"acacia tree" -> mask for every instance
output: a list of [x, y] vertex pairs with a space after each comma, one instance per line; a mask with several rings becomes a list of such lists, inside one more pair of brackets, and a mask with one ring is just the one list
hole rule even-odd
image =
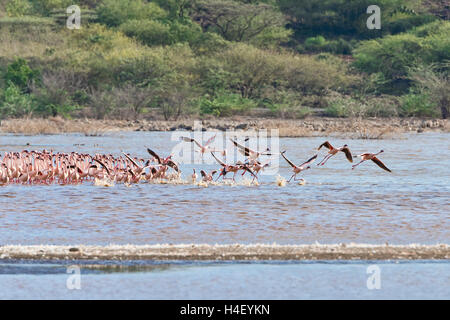
[[357, 36], [363, 38], [379, 37], [384, 28], [378, 31], [366, 29], [366, 20], [368, 16], [366, 12], [369, 5], [377, 5], [381, 8], [382, 22], [397, 10], [412, 1], [406, 0], [319, 0], [278, 0], [279, 7], [288, 17], [290, 27], [294, 29], [298, 38], [305, 38], [310, 36], [319, 34], [326, 35], [340, 35]]
[[267, 29], [285, 26], [285, 21], [284, 16], [272, 5], [264, 3], [246, 3], [229, 0], [200, 0], [195, 3], [192, 16], [195, 21], [199, 22], [205, 32], [212, 29], [222, 35], [226, 40], [233, 41], [248, 41], [266, 31]]

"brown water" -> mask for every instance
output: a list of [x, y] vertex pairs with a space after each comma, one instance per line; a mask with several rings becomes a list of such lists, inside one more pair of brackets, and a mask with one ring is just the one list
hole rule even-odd
[[[206, 188], [193, 185], [141, 184], [130, 187], [119, 185], [110, 188], [96, 187], [90, 183], [73, 186], [33, 186], [11, 185], [0, 187], [0, 244], [84, 244], [211, 243], [279, 243], [283, 244], [356, 242], [361, 243], [390, 243], [394, 244], [450, 242], [449, 196], [450, 158], [449, 134], [440, 133], [404, 135], [402, 139], [386, 140], [347, 140], [328, 138], [337, 147], [347, 142], [354, 153], [385, 151], [380, 157], [394, 172], [389, 174], [371, 163], [364, 163], [353, 172], [342, 154], [332, 158], [323, 168], [315, 166], [304, 174], [306, 185], [291, 183], [282, 188], [276, 185], [276, 175], [262, 176], [260, 186], [210, 186]], [[148, 146], [164, 155], [169, 153], [176, 142], [171, 140], [171, 133], [163, 132], [111, 133], [102, 137], [87, 137], [80, 135], [20, 136], [0, 136], [0, 152], [9, 151], [51, 149], [66, 152], [112, 153], [119, 156], [121, 150], [140, 156], [147, 156], [144, 146]], [[281, 138], [279, 145], [295, 163], [299, 163], [307, 159], [325, 138]], [[185, 177], [190, 176], [193, 167], [213, 169], [218, 165], [180, 165]], [[290, 169], [281, 158], [280, 174], [289, 179]]]

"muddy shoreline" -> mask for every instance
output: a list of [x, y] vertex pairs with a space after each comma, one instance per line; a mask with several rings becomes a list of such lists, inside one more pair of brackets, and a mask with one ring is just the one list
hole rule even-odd
[[6, 259], [57, 260], [160, 260], [166, 261], [183, 260], [215, 260], [220, 261], [247, 260], [251, 261], [266, 260], [295, 260], [299, 261], [306, 260], [445, 260], [450, 259], [450, 248], [449, 244], [425, 245], [390, 245], [342, 244], [325, 245], [320, 244], [306, 245], [269, 245], [263, 244], [245, 245], [241, 244], [229, 245], [211, 245], [203, 244], [175, 245], [168, 244], [164, 245], [119, 245], [97, 246], [82, 245], [78, 246], [64, 246], [42, 245], [29, 246], [13, 245], [0, 247], [0, 260]]
[[416, 132], [420, 133], [433, 131], [450, 132], [450, 127], [448, 120], [438, 119], [396, 118], [370, 118], [366, 119], [344, 118], [332, 118], [314, 117], [298, 120], [263, 118], [240, 117], [217, 119], [198, 120], [194, 119], [186, 119], [174, 121], [154, 120], [107, 120], [77, 119], [69, 120], [57, 117], [46, 119], [16, 119], [2, 120], [0, 124], [0, 133], [7, 133], [31, 135], [44, 134], [81, 133], [90, 136], [102, 135], [109, 132], [128, 131], [190, 131], [194, 130], [213, 131], [238, 131], [270, 129], [278, 129], [280, 137], [294, 137], [323, 136], [338, 134], [352, 138], [373, 139], [389, 138], [396, 134], [411, 132]]

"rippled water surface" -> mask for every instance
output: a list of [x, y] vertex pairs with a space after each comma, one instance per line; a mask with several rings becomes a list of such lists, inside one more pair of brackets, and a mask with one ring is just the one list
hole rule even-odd
[[[0, 187], [0, 244], [85, 244], [212, 243], [253, 243], [257, 242], [291, 244], [318, 242], [323, 243], [351, 242], [370, 243], [392, 243], [396, 244], [450, 242], [449, 196], [450, 192], [450, 155], [449, 134], [439, 133], [405, 135], [402, 139], [386, 140], [347, 140], [328, 138], [336, 147], [348, 142], [353, 153], [385, 151], [380, 157], [393, 172], [389, 174], [371, 163], [365, 163], [353, 171], [342, 154], [332, 158], [323, 168], [315, 166], [304, 174], [306, 185], [291, 183], [282, 188], [276, 185], [274, 175], [263, 176], [259, 186], [211, 186], [207, 188], [190, 185], [147, 184], [143, 183], [129, 187], [118, 185], [111, 188], [97, 187], [89, 183], [73, 186], [33, 186], [11, 185]], [[80, 135], [21, 136], [0, 136], [0, 152], [9, 151], [50, 149], [67, 152], [112, 153], [118, 156], [122, 150], [138, 156], [147, 156], [144, 146], [148, 146], [164, 155], [170, 153], [177, 141], [171, 141], [171, 133], [163, 132], [112, 133], [101, 137], [87, 137]], [[295, 163], [301, 163], [316, 152], [314, 150], [325, 138], [280, 138], [279, 145]], [[192, 167], [214, 169], [218, 165], [181, 165], [185, 177], [190, 176]], [[281, 158], [280, 174], [289, 179], [290, 169]]]
[[[153, 263], [136, 261], [132, 262], [70, 262], [62, 263], [51, 262], [2, 261], [0, 265], [0, 299], [236, 299], [448, 299], [450, 295], [450, 270], [448, 261], [434, 262], [430, 261], [398, 262], [376, 261], [380, 277], [380, 289], [368, 289], [367, 280], [371, 273], [367, 274], [367, 268], [375, 263], [366, 261], [354, 262], [325, 261], [319, 262], [289, 262], [231, 263], [199, 262]], [[66, 271], [69, 264], [77, 264], [81, 269], [80, 290], [69, 290], [66, 285], [70, 275]]]

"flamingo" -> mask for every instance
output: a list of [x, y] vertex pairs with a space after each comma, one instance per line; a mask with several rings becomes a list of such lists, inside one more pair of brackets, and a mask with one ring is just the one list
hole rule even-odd
[[316, 165], [321, 165], [323, 166], [331, 157], [335, 155], [339, 152], [344, 152], [349, 162], [353, 162], [352, 155], [349, 148], [347, 144], [343, 145], [342, 147], [338, 148], [333, 147], [328, 141], [325, 141], [324, 143], [319, 146], [317, 150], [319, 150], [323, 147], [329, 149], [328, 153], [324, 158], [319, 164]]
[[235, 176], [238, 171], [241, 170], [241, 165], [243, 165], [239, 162], [234, 165], [230, 165], [225, 163], [216, 157], [212, 151], [211, 154], [214, 158], [222, 167], [222, 168], [220, 171], [220, 173], [216, 180], [217, 181], [222, 175], [223, 179], [226, 179], [225, 176], [227, 173], [232, 172], [234, 173], [232, 180], [235, 181]]
[[361, 161], [358, 163], [352, 166], [352, 170], [362, 163], [368, 160], [371, 160], [381, 168], [386, 171], [391, 172], [393, 172], [388, 168], [386, 167], [382, 161], [377, 158], [378, 155], [384, 152], [384, 150], [379, 150], [381, 151], [375, 154], [373, 153], [364, 153], [359, 155], [360, 158], [361, 156]]
[[160, 165], [164, 166], [168, 166], [174, 169], [177, 173], [181, 173], [181, 172], [177, 164], [171, 159], [172, 157], [172, 155], [167, 156], [169, 157], [163, 158], [162, 158], [152, 150], [148, 148], [147, 147], [147, 152], [155, 158]]
[[[269, 163], [262, 164], [262, 163], [256, 160], [256, 161], [251, 162], [250, 161], [248, 165], [250, 170], [253, 172], [253, 176], [254, 176], [252, 181], [253, 183], [255, 179], [258, 180], [258, 176], [259, 172], [270, 165]], [[244, 169], [244, 172], [242, 173], [242, 177], [247, 171], [249, 171]]]
[[307, 170], [311, 168], [310, 166], [316, 159], [318, 155], [317, 154], [312, 157], [300, 165], [298, 166], [296, 165], [288, 159], [285, 155], [286, 150], [280, 153], [282, 156], [286, 161], [293, 169], [294, 174], [291, 177], [287, 182], [290, 182], [293, 177], [294, 179], [294, 181], [305, 180], [302, 178], [297, 180], [296, 178], [297, 174], [301, 173], [303, 171]]
[[[251, 160], [257, 160], [261, 155], [265, 155], [270, 156], [274, 154], [272, 153], [271, 153], [269, 148], [268, 148], [264, 151], [255, 151], [238, 143], [238, 142], [230, 138], [230, 140], [238, 149], [243, 155], [247, 157]], [[248, 140], [247, 138], [246, 141]]]
[[204, 170], [201, 170], [200, 172], [202, 176], [202, 181], [205, 182], [209, 182], [213, 181], [213, 177], [217, 172], [217, 170], [215, 170], [211, 171], [208, 175]]
[[196, 173], [195, 167], [193, 170], [193, 174], [191, 175], [192, 183], [195, 183], [198, 177]]
[[220, 152], [225, 158], [226, 154], [226, 150], [216, 150], [211, 148], [210, 144], [215, 140], [216, 136], [216, 134], [208, 139], [204, 145], [201, 144], [196, 140], [192, 138], [186, 137], [180, 137], [181, 140], [187, 142], [191, 143], [195, 143], [200, 149], [200, 151], [195, 150], [197, 151], [195, 152], [201, 152], [199, 153], [203, 156], [206, 152]]

